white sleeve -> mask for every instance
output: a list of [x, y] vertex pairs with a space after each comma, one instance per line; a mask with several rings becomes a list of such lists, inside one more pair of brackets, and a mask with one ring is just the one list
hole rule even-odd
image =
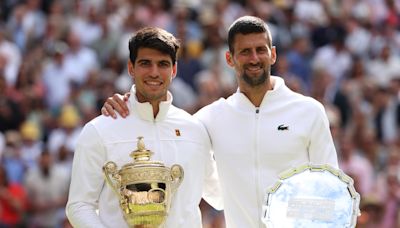
[[203, 187], [203, 195], [202, 195], [204, 200], [213, 207], [218, 210], [222, 210], [223, 208], [223, 203], [221, 187], [219, 181], [218, 174], [215, 161], [212, 155], [212, 153], [209, 154], [211, 155], [207, 158], [206, 165], [206, 170]]
[[[213, 207], [218, 210], [223, 210], [223, 203], [222, 192], [219, 180], [216, 164], [211, 147], [211, 141], [205, 124], [203, 124], [201, 120], [200, 122], [205, 133], [204, 136], [204, 142], [206, 155], [205, 162], [205, 171], [206, 169], [205, 176], [203, 186], [203, 198], [207, 203]], [[197, 112], [195, 116], [198, 120], [199, 115]]]
[[316, 164], [326, 164], [330, 165], [335, 168], [338, 168], [338, 160], [336, 150], [333, 141], [329, 126], [329, 122], [322, 104], [318, 103], [319, 108], [318, 111], [317, 116], [313, 124], [311, 131], [309, 149], [310, 162]]
[[69, 220], [74, 227], [105, 227], [101, 222], [96, 212], [98, 208], [98, 202], [100, 194], [104, 186], [104, 181], [102, 169], [105, 159], [106, 154], [105, 149], [97, 132], [93, 125], [89, 123], [83, 129], [79, 137], [74, 155], [70, 188], [69, 197], [66, 208], [66, 213]]

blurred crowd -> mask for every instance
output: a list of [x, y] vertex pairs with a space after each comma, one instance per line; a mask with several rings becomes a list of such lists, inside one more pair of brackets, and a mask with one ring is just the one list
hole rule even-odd
[[[236, 83], [233, 71], [225, 63], [227, 28], [238, 16], [254, 15], [266, 20], [272, 32], [273, 44], [277, 47], [278, 59], [271, 74], [283, 77], [290, 88], [300, 93], [313, 97], [323, 103], [326, 109], [339, 158], [340, 168], [354, 179], [356, 189], [361, 195], [361, 213], [357, 227], [400, 228], [400, 139], [399, 135], [400, 117], [400, 0], [394, 0], [130, 0], [1, 0], [0, 5], [0, 227], [71, 227], [65, 217], [64, 207], [67, 199], [71, 165], [75, 142], [83, 125], [98, 115], [105, 98], [117, 92], [123, 93], [129, 90], [132, 82], [126, 70], [128, 55], [128, 40], [131, 34], [143, 26], [157, 26], [168, 30], [180, 39], [182, 46], [178, 63], [178, 74], [171, 86], [175, 105], [192, 113], [221, 97], [226, 97], [236, 91]], [[202, 202], [204, 228], [223, 228], [223, 213], [212, 210], [206, 203]]]

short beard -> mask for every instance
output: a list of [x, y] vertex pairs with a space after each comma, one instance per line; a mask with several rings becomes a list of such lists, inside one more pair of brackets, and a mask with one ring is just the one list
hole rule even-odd
[[251, 77], [244, 72], [241, 77], [246, 83], [247, 84], [252, 87], [256, 87], [264, 84], [267, 80], [269, 76], [270, 75], [266, 72], [270, 72], [265, 70], [257, 77]]

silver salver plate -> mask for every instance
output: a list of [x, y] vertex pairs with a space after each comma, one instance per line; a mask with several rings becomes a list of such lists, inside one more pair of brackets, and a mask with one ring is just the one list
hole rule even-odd
[[346, 228], [355, 227], [357, 218], [360, 213], [359, 206], [360, 196], [354, 188], [352, 178], [345, 174], [340, 170], [327, 165], [320, 165], [306, 164], [295, 168], [293, 168], [284, 172], [279, 175], [280, 180], [275, 183], [272, 187], [268, 189], [265, 198], [262, 209], [262, 222], [269, 228], [331, 228]]

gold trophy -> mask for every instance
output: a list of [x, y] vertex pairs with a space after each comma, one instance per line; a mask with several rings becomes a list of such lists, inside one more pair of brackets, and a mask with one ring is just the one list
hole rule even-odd
[[103, 171], [105, 175], [105, 180], [117, 195], [119, 199], [120, 206], [123, 212], [124, 218], [130, 227], [149, 227], [153, 228], [162, 226], [168, 214], [171, 204], [172, 197], [183, 180], [184, 173], [183, 168], [179, 165], [175, 164], [168, 168], [162, 162], [149, 160], [153, 153], [145, 148], [143, 137], [138, 137], [137, 150], [133, 151], [130, 155], [135, 162], [126, 164], [118, 171], [117, 166], [113, 161], [108, 161], [103, 167]]

